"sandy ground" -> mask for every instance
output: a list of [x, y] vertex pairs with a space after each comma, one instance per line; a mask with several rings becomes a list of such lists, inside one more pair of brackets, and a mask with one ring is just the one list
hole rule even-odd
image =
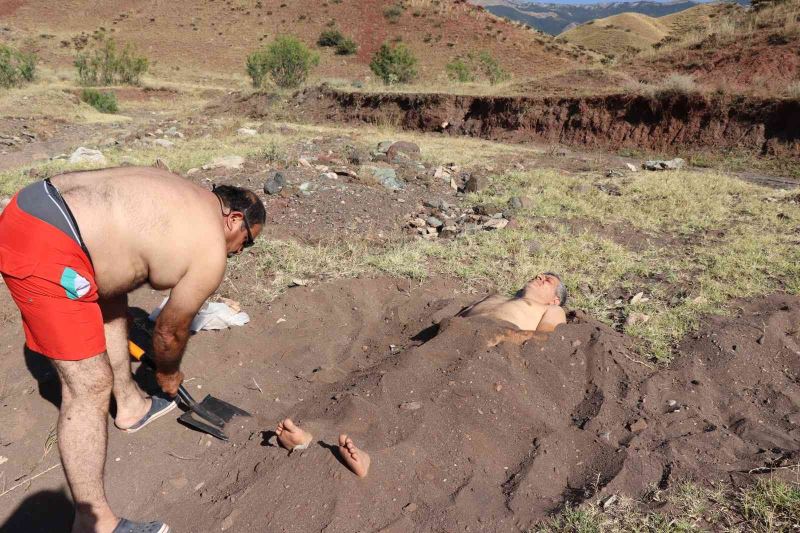
[[[229, 444], [184, 428], [170, 414], [136, 435], [123, 434], [111, 424], [106, 480], [112, 506], [127, 517], [166, 519], [176, 531], [517, 531], [567, 503], [607, 494], [641, 494], [651, 486], [668, 487], [677, 480], [739, 480], [752, 468], [791, 461], [800, 445], [800, 389], [796, 324], [800, 318], [800, 298], [778, 295], [743, 304], [737, 318], [713, 318], [680, 348], [684, 356], [672, 368], [656, 370], [637, 363], [625, 336], [579, 315], [546, 339], [532, 340], [521, 346], [496, 340], [503, 325], [474, 319], [445, 320], [439, 332], [433, 325], [457, 312], [472, 297], [459, 293], [457, 283], [439, 279], [417, 285], [386, 278], [349, 280], [293, 289], [264, 309], [250, 309], [253, 321], [245, 327], [193, 337], [185, 365], [189, 389], [198, 395], [210, 393], [251, 411], [254, 417], [231, 422]], [[44, 450], [57, 413], [46, 385], [40, 389], [25, 364], [18, 319], [4, 291], [0, 303], [8, 327], [2, 328], [0, 450], [5, 457], [3, 491], [35, 474], [48, 472], [2, 496], [3, 531], [62, 531], [72, 514], [62, 473], [56, 449]], [[288, 415], [313, 432], [316, 441], [307, 451], [290, 454], [267, 443], [276, 421]], [[343, 467], [332, 447], [340, 431], [349, 433], [373, 458], [369, 478], [358, 479]], [[131, 305], [149, 310], [162, 295], [142, 289], [133, 296]]]

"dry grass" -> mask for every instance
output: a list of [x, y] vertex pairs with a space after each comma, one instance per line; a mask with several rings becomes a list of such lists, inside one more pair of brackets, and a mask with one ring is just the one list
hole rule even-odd
[[623, 13], [606, 18], [594, 20], [592, 24], [584, 24], [560, 34], [559, 39], [609, 55], [620, 56], [651, 48], [653, 44], [661, 40], [669, 34], [669, 28], [657, 18], [637, 13]]

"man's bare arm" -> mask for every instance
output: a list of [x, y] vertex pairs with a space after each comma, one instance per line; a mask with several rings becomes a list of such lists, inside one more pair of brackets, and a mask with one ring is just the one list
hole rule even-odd
[[536, 328], [536, 332], [552, 332], [558, 325], [566, 323], [566, 315], [564, 309], [558, 306], [549, 306]]
[[164, 391], [174, 395], [182, 379], [179, 369], [182, 357], [190, 334], [189, 329], [191, 322], [208, 297], [218, 288], [224, 274], [224, 260], [220, 267], [210, 268], [206, 265], [188, 272], [171, 291], [169, 300], [157, 318], [153, 339], [154, 357], [157, 369], [157, 378]]

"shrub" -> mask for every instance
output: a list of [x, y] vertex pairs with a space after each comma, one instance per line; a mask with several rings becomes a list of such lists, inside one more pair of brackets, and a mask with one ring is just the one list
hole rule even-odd
[[463, 83], [474, 81], [474, 77], [471, 66], [458, 57], [446, 65], [446, 71], [448, 76], [451, 80]]
[[479, 54], [478, 58], [479, 64], [484, 75], [492, 85], [508, 80], [510, 76], [491, 55], [489, 52], [485, 51]]
[[673, 73], [661, 83], [655, 92], [656, 96], [664, 96], [680, 94], [689, 94], [699, 92], [698, 87], [693, 77], [690, 75], [677, 74]]
[[266, 47], [249, 55], [246, 64], [247, 71], [251, 78], [254, 86], [258, 88], [262, 85], [264, 77], [268, 75], [277, 86], [283, 88], [292, 88], [300, 86], [306, 79], [312, 68], [318, 64], [319, 56], [310, 50], [306, 45], [296, 38], [291, 36], [281, 36]]
[[111, 92], [106, 92], [104, 93], [94, 89], [87, 88], [82, 91], [81, 98], [82, 101], [90, 105], [98, 111], [102, 113], [116, 113], [118, 110], [117, 100], [115, 94]]
[[126, 44], [123, 50], [119, 53], [115, 40], [108, 38], [103, 38], [95, 49], [79, 54], [73, 63], [78, 72], [79, 82], [84, 86], [121, 84], [138, 85], [142, 75], [146, 73], [149, 67], [149, 60], [144, 56], [138, 55], [131, 44]]
[[336, 48], [336, 55], [352, 55], [356, 53], [358, 49], [357, 43], [351, 39], [345, 38]]
[[337, 47], [346, 39], [339, 30], [335, 29], [329, 29], [323, 31], [320, 35], [318, 39], [317, 44], [322, 47]]
[[35, 72], [37, 57], [33, 54], [19, 51], [4, 45], [0, 45], [0, 87], [8, 88], [19, 85], [24, 82], [32, 82], [35, 78]]
[[384, 43], [378, 51], [374, 55], [370, 64], [371, 69], [385, 84], [406, 83], [412, 80], [417, 75], [416, 66], [417, 60], [409, 49], [404, 44], [399, 44], [392, 46]]
[[401, 16], [403, 12], [403, 8], [399, 5], [394, 5], [386, 8], [383, 12], [384, 16], [389, 22], [393, 24], [397, 22]]

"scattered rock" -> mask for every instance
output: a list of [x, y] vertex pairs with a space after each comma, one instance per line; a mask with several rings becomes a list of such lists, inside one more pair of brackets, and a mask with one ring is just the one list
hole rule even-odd
[[9, 198], [3, 198], [1, 199], [0, 200], [0, 212], [5, 209], [10, 202], [12, 200]]
[[574, 340], [573, 340], [571, 344], [571, 347], [575, 348], [579, 347], [582, 343], [582, 341], [578, 339]]
[[240, 169], [246, 160], [240, 156], [230, 155], [213, 159], [211, 162], [201, 167], [205, 170], [221, 168], [236, 170]]
[[302, 157], [298, 159], [298, 162], [299, 166], [307, 168], [313, 168], [313, 167], [310, 162], [306, 159]]
[[411, 411], [420, 409], [423, 405], [419, 402], [413, 401], [411, 402], [405, 402], [401, 404], [400, 404], [399, 408], [404, 410], [408, 410]]
[[466, 180], [463, 188], [465, 192], [471, 192], [475, 193], [480, 192], [486, 189], [489, 184], [489, 180], [485, 176], [473, 175]]
[[160, 138], [156, 139], [154, 139], [150, 142], [153, 144], [164, 148], [170, 148], [174, 146], [173, 142], [166, 139]]
[[360, 166], [370, 161], [370, 156], [368, 152], [364, 149], [352, 146], [347, 147], [347, 159], [350, 164], [356, 165]]
[[630, 299], [630, 303], [632, 304], [636, 304], [645, 302], [649, 301], [649, 298], [644, 297], [644, 293], [642, 292], [638, 292]]
[[452, 225], [448, 225], [443, 227], [439, 233], [439, 238], [452, 238], [456, 237], [459, 233], [457, 226]]
[[398, 179], [396, 172], [393, 168], [379, 167], [370, 167], [370, 171], [375, 179], [382, 185], [388, 189], [395, 190], [405, 189], [405, 183]]
[[413, 143], [404, 141], [400, 141], [392, 144], [386, 151], [387, 160], [390, 162], [396, 162], [395, 160], [398, 154], [404, 154], [412, 159], [417, 159], [421, 154], [419, 146]]
[[338, 175], [336, 172], [328, 171], [327, 172], [323, 172], [320, 176], [320, 178], [332, 179], [334, 180], [338, 179]]
[[249, 128], [243, 128], [245, 127], [237, 129], [237, 134], [240, 136], [251, 136], [249, 137], [255, 136], [258, 134], [257, 130]]
[[189, 176], [199, 173], [201, 169], [199, 168], [192, 168], [188, 170], [187, 169], [186, 175]]
[[421, 218], [417, 217], [413, 219], [412, 219], [409, 224], [411, 227], [420, 228], [424, 228], [426, 225], [426, 221]]
[[647, 422], [642, 418], [636, 420], [629, 425], [629, 430], [634, 433], [638, 433], [642, 431], [648, 427]]
[[432, 216], [431, 216], [426, 219], [427, 226], [428, 225], [435, 228], [437, 228], [442, 227], [444, 224], [441, 220], [436, 217]]
[[645, 323], [650, 320], [650, 316], [643, 313], [636, 312], [629, 314], [625, 321], [625, 326], [632, 326]]
[[624, 177], [624, 173], [622, 171], [615, 169], [611, 169], [606, 172], [606, 177], [611, 178], [620, 178]]
[[508, 206], [512, 209], [516, 210], [521, 209], [528, 209], [532, 207], [532, 200], [528, 197], [518, 197], [516, 196], [509, 199]]
[[69, 156], [69, 163], [73, 164], [86, 163], [91, 163], [106, 164], [106, 159], [100, 151], [83, 147], [79, 147]]
[[170, 137], [174, 137], [183, 139], [184, 137], [183, 133], [177, 130], [178, 129], [174, 126], [168, 128], [165, 133], [163, 134]]
[[625, 165], [628, 170], [632, 172], [637, 172], [638, 170], [638, 168], [634, 165], [630, 163], [626, 163]]
[[482, 225], [486, 229], [494, 230], [501, 229], [505, 228], [509, 223], [508, 219], [502, 218], [492, 218]]
[[376, 151], [379, 153], [386, 154], [391, 146], [396, 143], [394, 142], [396, 141], [389, 140], [387, 141], [382, 141], [378, 143]]
[[677, 170], [683, 168], [685, 165], [685, 160], [681, 158], [675, 158], [671, 160], [648, 160], [643, 164], [643, 168], [650, 171], [673, 170]]
[[276, 172], [269, 178], [268, 178], [264, 184], [263, 189], [266, 194], [272, 195], [280, 193], [287, 184], [286, 180], [284, 176], [281, 172]]

